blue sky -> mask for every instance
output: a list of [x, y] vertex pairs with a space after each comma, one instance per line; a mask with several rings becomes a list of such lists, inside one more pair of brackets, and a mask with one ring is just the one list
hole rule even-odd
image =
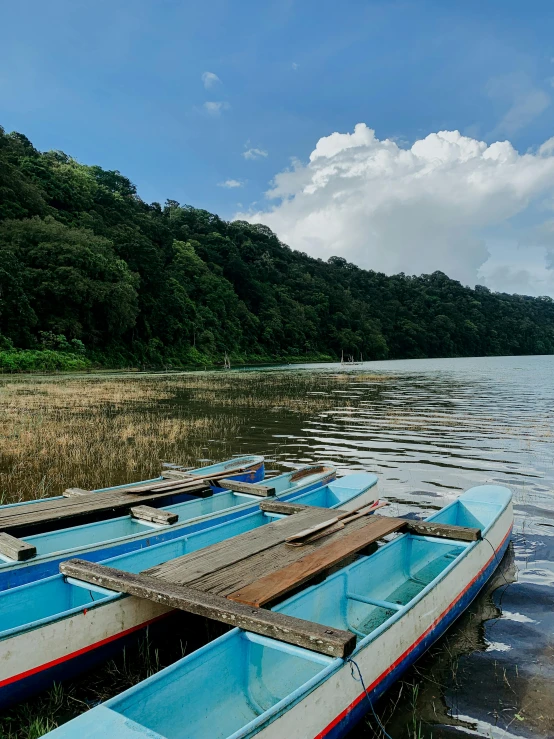
[[[61, 149], [83, 162], [118, 170], [131, 178], [146, 201], [174, 199], [232, 217], [237, 211], [261, 213], [276, 206], [263, 196], [275, 176], [291, 167], [292, 158], [305, 163], [319, 140], [333, 132], [352, 133], [357, 122], [367, 124], [380, 140], [391, 138], [403, 149], [435, 132], [448, 129], [488, 143], [507, 138], [520, 153], [536, 149], [554, 134], [554, 2], [364, 2], [358, 1], [204, 2], [145, 1], [121, 2], [49, 0], [51, 2], [3, 3], [0, 30], [0, 126], [25, 133], [39, 149]], [[543, 185], [532, 209], [518, 207], [499, 223], [476, 225], [490, 231], [486, 246], [497, 260], [507, 255], [511, 265], [539, 260], [547, 270], [550, 242], [535, 238], [532, 250], [521, 256], [521, 234], [536, 224], [550, 191]], [[371, 255], [357, 260], [371, 267]], [[308, 244], [305, 249], [316, 253], [318, 246]]]

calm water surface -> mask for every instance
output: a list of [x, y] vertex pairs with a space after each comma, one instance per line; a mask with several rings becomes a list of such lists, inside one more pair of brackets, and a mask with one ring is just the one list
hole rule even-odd
[[[537, 357], [424, 360], [372, 363], [350, 368], [353, 382], [331, 391], [340, 397], [340, 403], [331, 410], [308, 412], [299, 417], [284, 413], [254, 421], [240, 442], [245, 450], [272, 452], [271, 458], [287, 466], [325, 459], [345, 471], [368, 470], [380, 475], [381, 495], [391, 501], [393, 514], [442, 508], [468, 487], [489, 483], [509, 486], [514, 494], [515, 524], [512, 547], [496, 580], [494, 594], [484, 593], [447, 636], [375, 707], [390, 736], [460, 737], [468, 735], [490, 737], [554, 737], [554, 356]], [[351, 738], [380, 735], [375, 719], [358, 726]], [[345, 368], [312, 365], [290, 371], [328, 374]], [[376, 382], [363, 376], [382, 372], [383, 380]]]

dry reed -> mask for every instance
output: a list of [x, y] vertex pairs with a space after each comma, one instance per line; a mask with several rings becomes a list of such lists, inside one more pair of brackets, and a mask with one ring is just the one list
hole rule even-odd
[[[304, 414], [338, 408], [348, 409], [350, 400], [333, 392], [344, 376], [308, 373], [247, 372], [156, 375], [25, 377], [0, 380], [0, 502], [7, 503], [59, 494], [66, 487], [75, 486], [90, 489], [155, 477], [160, 474], [164, 460], [197, 467], [204, 458], [223, 459], [243, 450], [238, 440], [241, 429], [248, 428], [252, 415], [287, 412]], [[347, 379], [350, 384], [357, 379], [355, 373], [349, 373]]]

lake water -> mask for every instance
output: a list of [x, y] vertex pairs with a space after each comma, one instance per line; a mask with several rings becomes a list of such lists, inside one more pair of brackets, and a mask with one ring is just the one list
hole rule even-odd
[[[305, 414], [287, 427], [282, 418], [249, 428], [246, 446], [275, 448], [274, 458], [287, 463], [311, 462], [319, 459], [331, 462], [344, 470], [367, 470], [379, 474], [381, 495], [391, 501], [394, 514], [442, 507], [468, 487], [488, 483], [507, 485], [514, 493], [515, 524], [512, 547], [494, 584], [499, 586], [492, 595], [484, 593], [464, 618], [448, 634], [375, 709], [392, 737], [453, 737], [473, 735], [487, 737], [554, 737], [554, 356], [535, 357], [420, 360], [372, 363], [351, 367], [352, 379], [347, 388], [331, 390], [344, 401], [332, 409]], [[352, 732], [352, 738], [381, 735], [376, 719]], [[377, 383], [362, 378], [365, 373], [381, 372], [387, 379]], [[293, 370], [329, 373], [329, 365]]]
[[[375, 710], [391, 737], [543, 737], [554, 735], [554, 356], [535, 357], [420, 360], [367, 363], [353, 366], [311, 365], [220, 373], [111, 376], [122, 392], [95, 415], [84, 450], [71, 449], [57, 473], [56, 484], [88, 486], [142, 479], [154, 473], [158, 458], [198, 464], [204, 458], [218, 459], [248, 451], [268, 456], [267, 468], [283, 469], [320, 460], [335, 464], [342, 472], [367, 470], [380, 476], [380, 495], [391, 502], [390, 513], [424, 512], [444, 506], [467, 488], [487, 483], [506, 485], [514, 492], [515, 525], [512, 546], [494, 583], [496, 590], [482, 594], [470, 610], [400, 683], [375, 705]], [[44, 397], [40, 418], [46, 418], [51, 397], [61, 406], [48, 419], [50, 437], [59, 422], [60, 440], [68, 418], [60, 408], [66, 401], [62, 391], [71, 387], [71, 414], [82, 413], [84, 423], [91, 409], [80, 410], [76, 400], [95, 382], [98, 397], [107, 377], [57, 378], [54, 395], [48, 378], [7, 378], [0, 383], [10, 384], [18, 424], [27, 412], [37, 419], [36, 397]], [[41, 450], [30, 445], [29, 460], [6, 458], [0, 468], [8, 482], [28, 470], [48, 489], [48, 466], [32, 468]], [[102, 470], [108, 439], [93, 436], [100, 417], [106, 419], [103, 435], [109, 434], [131, 406], [134, 424], [120, 422], [113, 448], [124, 442], [121, 454]], [[373, 716], [356, 727], [351, 739], [385, 736]], [[148, 416], [148, 437], [130, 469], [120, 466], [126, 449], [130, 457], [144, 428], [139, 425]], [[184, 437], [174, 424], [209, 416], [217, 429], [199, 421], [197, 437]], [[11, 420], [13, 454], [19, 452], [25, 432]], [[150, 388], [147, 403], [141, 407], [141, 383]], [[125, 400], [126, 383], [133, 385], [132, 398]], [[44, 432], [33, 428], [32, 443]], [[73, 434], [64, 444], [76, 443]]]

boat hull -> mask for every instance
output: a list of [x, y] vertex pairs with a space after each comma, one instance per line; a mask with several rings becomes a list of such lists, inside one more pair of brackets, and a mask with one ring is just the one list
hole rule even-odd
[[[335, 739], [346, 736], [353, 727], [371, 708], [371, 704], [380, 696], [430, 647], [467, 608], [490, 578], [503, 557], [509, 544], [513, 519], [511, 503], [492, 526], [484, 539], [446, 576], [442, 587], [433, 589], [379, 636], [355, 651], [339, 670], [300, 701], [255, 734], [244, 734], [265, 739], [280, 739], [285, 736], [290, 739]], [[367, 692], [360, 682], [360, 672]]]
[[[96, 619], [97, 608], [85, 609], [67, 619], [61, 619], [43, 629], [19, 635], [11, 641], [10, 652], [17, 656], [18, 669], [16, 673], [0, 679], [0, 704], [2, 708], [25, 699], [38, 692], [51, 687], [53, 683], [69, 679], [107, 659], [135, 640], [144, 630], [169, 614], [171, 609], [149, 602], [133, 598], [119, 600], [104, 606], [102, 610], [102, 618]], [[40, 658], [40, 654], [48, 654], [50, 658], [46, 663]]]

